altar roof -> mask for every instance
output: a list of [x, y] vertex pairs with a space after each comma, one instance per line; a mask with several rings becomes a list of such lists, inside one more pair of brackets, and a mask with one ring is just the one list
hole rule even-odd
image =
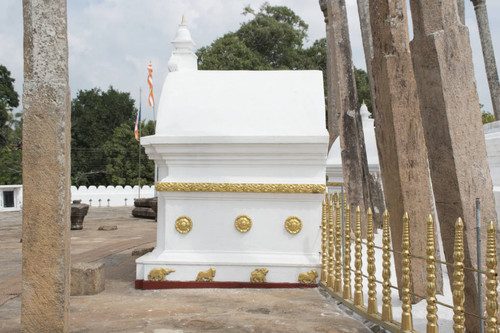
[[195, 136], [230, 136], [234, 137], [265, 136], [328, 136], [325, 126], [325, 109], [322, 73], [318, 71], [198, 71], [181, 71], [169, 73], [164, 84], [158, 109], [156, 136], [180, 136], [184, 137]]

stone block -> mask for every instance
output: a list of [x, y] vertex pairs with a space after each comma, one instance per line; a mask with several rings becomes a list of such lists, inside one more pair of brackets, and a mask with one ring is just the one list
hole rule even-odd
[[104, 263], [85, 263], [77, 263], [72, 265], [71, 272], [71, 296], [95, 295], [101, 292], [105, 289], [105, 276]]

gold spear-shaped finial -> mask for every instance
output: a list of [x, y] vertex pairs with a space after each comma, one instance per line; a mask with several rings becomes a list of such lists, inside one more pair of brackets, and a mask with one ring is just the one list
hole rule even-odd
[[182, 18], [181, 24], [185, 24], [185, 17], [183, 13]]

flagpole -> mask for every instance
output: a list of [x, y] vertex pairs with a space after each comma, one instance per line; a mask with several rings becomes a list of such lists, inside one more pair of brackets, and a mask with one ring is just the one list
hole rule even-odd
[[140, 198], [141, 182], [141, 122], [140, 115], [142, 103], [142, 90], [140, 87], [140, 98], [139, 115], [139, 125], [138, 123], [139, 129], [139, 152], [138, 156], [139, 156], [138, 175], [138, 198]]

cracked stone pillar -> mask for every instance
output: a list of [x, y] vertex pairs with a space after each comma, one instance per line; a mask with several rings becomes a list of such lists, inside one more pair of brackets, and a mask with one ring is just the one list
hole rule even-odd
[[[409, 44], [407, 9], [405, 0], [370, 0], [370, 14], [373, 37], [374, 56], [372, 67], [377, 97], [376, 101], [375, 130], [380, 159], [380, 164], [386, 202], [390, 215], [390, 220], [392, 243], [395, 250], [401, 250], [403, 225], [402, 218], [406, 211], [410, 217], [411, 253], [422, 257], [426, 257], [426, 217], [433, 212], [432, 196], [423, 129]], [[412, 291], [420, 295], [426, 295], [426, 267], [420, 260], [412, 260]], [[400, 286], [402, 271], [400, 254], [395, 253], [395, 264], [399, 287]], [[438, 291], [442, 291], [442, 279], [441, 268], [438, 264], [436, 274]], [[439, 250], [436, 246], [436, 256], [439, 257]]]
[[487, 76], [491, 99], [492, 100], [493, 112], [497, 121], [500, 120], [500, 85], [498, 73], [492, 41], [488, 18], [486, 3], [486, 0], [471, 0], [474, 6], [480, 37], [485, 68]]
[[68, 81], [68, 56], [66, 0], [23, 0], [24, 31], [24, 80], [23, 103], [23, 200], [22, 265], [23, 283], [21, 314], [21, 324], [22, 332], [69, 332], [68, 322], [70, 285], [70, 102], [70, 95]]
[[[368, 208], [372, 208], [369, 184], [369, 173], [361, 117], [358, 107], [356, 90], [346, 10], [345, 5], [345, 0], [328, 0], [327, 4], [328, 20], [332, 62], [332, 82], [334, 86], [334, 97], [336, 110], [340, 115], [339, 130], [343, 176], [347, 202], [354, 206], [353, 212], [358, 205], [362, 212], [366, 212]], [[366, 215], [362, 213], [362, 236], [366, 237]]]
[[339, 134], [339, 117], [337, 111], [335, 107], [334, 92], [334, 86], [332, 78], [332, 70], [333, 66], [332, 61], [332, 49], [331, 28], [328, 20], [329, 18], [327, 8], [327, 0], [319, 0], [320, 9], [322, 10], [326, 27], [326, 43], [327, 51], [326, 55], [327, 87], [327, 126], [329, 133], [329, 148], [331, 147], [334, 141], [338, 138]]
[[[453, 249], [454, 225], [457, 218], [462, 217], [464, 221], [464, 234], [465, 266], [476, 267], [475, 201], [478, 197], [481, 201], [481, 222], [482, 230], [487, 231], [487, 221], [497, 221], [490, 173], [486, 155], [485, 141], [474, 75], [468, 28], [460, 23], [455, 0], [410, 0], [414, 34], [414, 38], [411, 44], [412, 57], [417, 84], [425, 138], [429, 157], [429, 163], [446, 261], [453, 262]], [[477, 292], [475, 275], [465, 270], [465, 310], [469, 312], [477, 312]], [[466, 332], [479, 332], [478, 320], [471, 316], [466, 315]], [[483, 231], [483, 245], [487, 235]], [[450, 282], [453, 272], [449, 272]]]

